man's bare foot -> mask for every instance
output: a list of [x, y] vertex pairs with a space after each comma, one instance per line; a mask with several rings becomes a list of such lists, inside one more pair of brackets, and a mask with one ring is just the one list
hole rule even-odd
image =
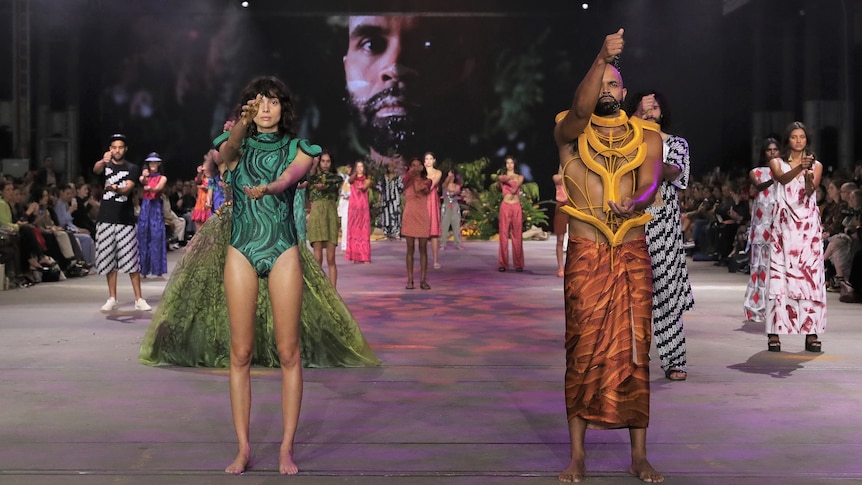
[[561, 472], [558, 478], [560, 482], [573, 483], [579, 483], [585, 479], [586, 471], [584, 461], [582, 460], [573, 460], [564, 471]]
[[279, 473], [285, 475], [294, 475], [298, 473], [298, 467], [292, 459], [292, 449], [283, 445], [280, 449], [279, 464]]
[[629, 470], [630, 474], [638, 477], [641, 481], [649, 483], [659, 483], [664, 481], [663, 475], [655, 470], [652, 466], [646, 459], [635, 461], [633, 461]]
[[235, 475], [242, 474], [246, 470], [249, 465], [249, 457], [250, 453], [249, 450], [245, 450], [239, 452], [235, 460], [229, 466], [224, 469], [226, 473]]

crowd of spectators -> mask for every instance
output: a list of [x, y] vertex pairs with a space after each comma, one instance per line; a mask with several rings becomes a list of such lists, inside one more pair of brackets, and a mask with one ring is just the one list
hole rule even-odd
[[[94, 253], [95, 219], [99, 209], [102, 187], [96, 180], [88, 181], [81, 175], [73, 182], [66, 183], [52, 169], [50, 160], [46, 157], [41, 168], [21, 178], [0, 175], [0, 263], [5, 264], [6, 276], [13, 286], [26, 287], [36, 283], [92, 274]], [[728, 271], [749, 274], [749, 264], [751, 208], [750, 201], [758, 191], [746, 173], [728, 173], [717, 170], [695, 180], [679, 195], [685, 248], [694, 261], [712, 261], [717, 266], [727, 267]], [[817, 191], [823, 229], [824, 260], [827, 276], [827, 291], [840, 293], [842, 302], [862, 302], [862, 243], [859, 236], [862, 223], [862, 162], [852, 170], [827, 170]], [[192, 215], [198, 202], [199, 184], [193, 179], [170, 181], [162, 196], [169, 251], [181, 248], [194, 234], [196, 226]]]
[[[96, 218], [99, 210], [103, 184], [94, 177], [90, 181], [81, 175], [71, 182], [66, 182], [61, 175], [52, 170], [52, 162], [47, 156], [41, 169], [16, 177], [0, 174], [0, 264], [4, 266], [6, 280], [0, 282], [12, 287], [28, 287], [35, 284], [94, 274]], [[196, 230], [191, 218], [197, 199], [198, 188], [194, 180], [170, 182], [162, 197], [164, 210], [168, 250], [175, 250], [185, 245]], [[135, 198], [137, 211], [140, 205], [140, 193]]]

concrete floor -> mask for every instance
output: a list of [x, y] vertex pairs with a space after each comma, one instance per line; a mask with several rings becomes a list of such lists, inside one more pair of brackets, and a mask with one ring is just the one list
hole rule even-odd
[[[228, 477], [221, 471], [236, 455], [225, 370], [147, 367], [137, 362], [137, 350], [151, 314], [132, 310], [129, 278], [120, 276], [120, 310], [108, 315], [98, 312], [107, 295], [103, 277], [93, 276], [0, 293], [0, 484], [328, 484], [475, 485], [556, 483], [556, 476], [569, 460], [562, 384], [564, 368], [561, 280], [555, 277], [554, 242], [526, 241], [527, 271], [497, 273], [496, 242], [467, 242], [464, 251], [441, 252], [442, 269], [430, 271], [431, 291], [404, 290], [404, 243], [377, 241], [372, 244], [372, 265], [350, 265], [339, 255], [339, 289], [384, 365], [365, 369], [307, 369], [295, 458], [302, 472], [290, 479], [277, 475], [277, 453], [280, 440], [279, 373], [258, 367], [253, 372], [252, 469], [241, 477]], [[743, 322], [741, 307], [746, 277], [706, 263], [690, 263], [697, 308], [686, 316], [689, 381], [672, 383], [664, 379], [655, 354], [652, 365], [652, 411], [648, 439], [650, 461], [674, 484], [862, 483], [862, 305], [838, 303], [837, 294], [830, 294], [823, 355], [804, 352], [802, 336], [786, 336], [781, 354], [767, 352], [762, 326]], [[628, 434], [623, 431], [588, 431], [587, 484], [639, 483], [628, 475]], [[150, 279], [144, 281], [144, 295], [155, 307], [166, 282]], [[170, 255], [171, 268], [180, 253]]]

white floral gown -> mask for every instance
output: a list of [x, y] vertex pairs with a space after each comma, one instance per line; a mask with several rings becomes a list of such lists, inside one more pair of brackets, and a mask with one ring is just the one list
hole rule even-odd
[[[810, 197], [805, 194], [804, 176], [800, 175], [785, 185], [774, 183], [775, 206], [771, 233], [770, 268], [767, 285], [767, 312], [766, 333], [771, 334], [817, 334], [826, 331], [826, 296], [821, 221], [813, 192]], [[785, 173], [790, 170], [790, 165], [781, 160], [782, 168]]]
[[[776, 183], [757, 193], [753, 201], [751, 212], [751, 218], [749, 240], [750, 268], [750, 276], [744, 298], [744, 309], [747, 319], [755, 322], [762, 323], [766, 321], [767, 279], [769, 268], [770, 238], [774, 207], [774, 191], [779, 187]], [[759, 184], [772, 180], [772, 174], [769, 167], [757, 167], [752, 170], [753, 177]]]

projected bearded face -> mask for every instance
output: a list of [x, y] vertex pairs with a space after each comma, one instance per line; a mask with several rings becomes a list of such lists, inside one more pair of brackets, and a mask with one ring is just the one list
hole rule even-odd
[[343, 59], [349, 106], [360, 131], [361, 142], [383, 155], [402, 154], [416, 134], [422, 118], [422, 111], [440, 88], [440, 83], [430, 81], [430, 75], [439, 73], [445, 78], [445, 55], [430, 20], [426, 18], [406, 16], [353, 16], [348, 21], [348, 49]]
[[604, 117], [617, 115], [621, 107], [621, 103], [625, 97], [626, 92], [619, 71], [612, 66], [608, 65], [605, 69], [602, 81], [602, 89], [593, 114]]

